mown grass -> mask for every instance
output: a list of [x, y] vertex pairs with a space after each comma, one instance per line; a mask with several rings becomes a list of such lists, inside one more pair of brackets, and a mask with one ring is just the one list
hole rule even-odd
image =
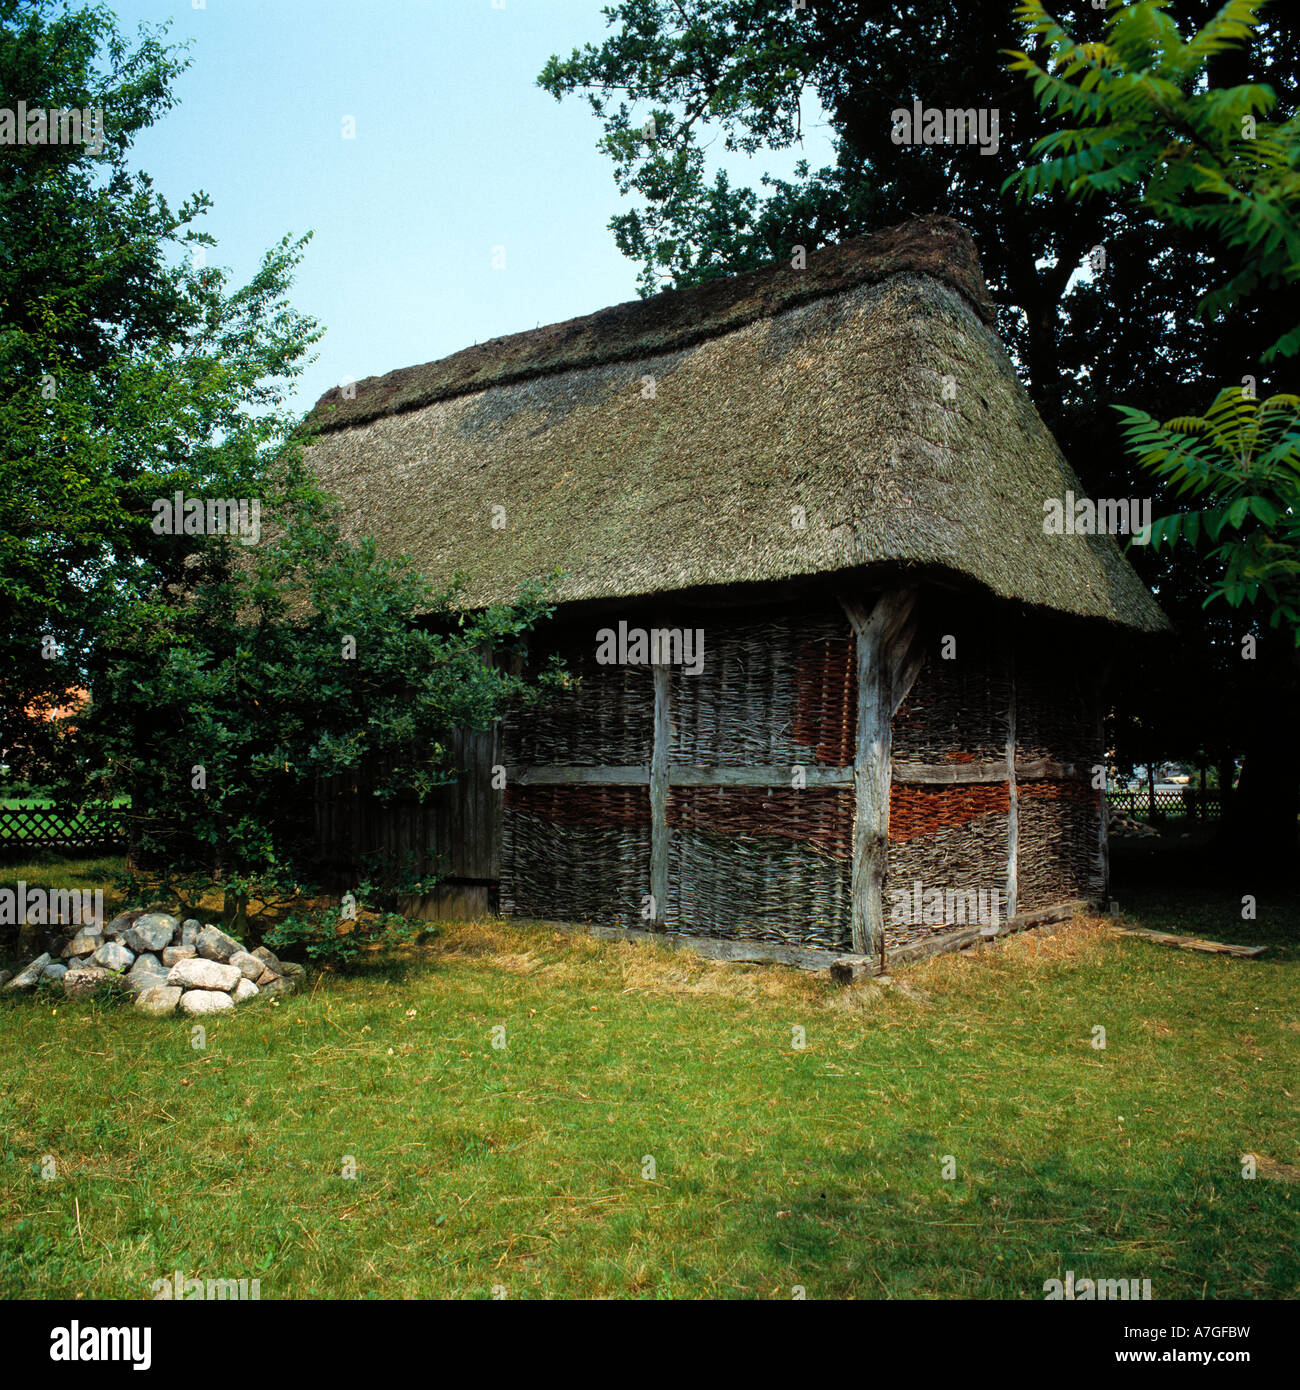
[[24, 858], [22, 862], [5, 862], [0, 868], [0, 884], [12, 885], [19, 880], [50, 889], [85, 888], [104, 888], [106, 905], [115, 901], [113, 876], [126, 870], [123, 856], [110, 854], [75, 858], [48, 851]]
[[[471, 923], [446, 926], [436, 943], [356, 977], [317, 977], [308, 994], [208, 1022], [205, 1049], [191, 1047], [190, 1021], [53, 998], [0, 1004], [6, 1075], [0, 1107], [0, 1295], [140, 1298], [175, 1269], [206, 1278], [260, 1278], [262, 1297], [585, 1297], [792, 1297], [988, 1297], [1041, 1298], [1048, 1277], [1150, 1278], [1155, 1298], [1294, 1297], [1300, 1284], [1296, 1097], [1300, 1031], [1296, 951], [1282, 947], [1253, 962], [1197, 955], [1115, 935], [1106, 920], [1081, 918], [1049, 937], [1031, 933], [975, 955], [943, 957], [898, 975], [899, 989], [833, 987], [822, 977], [771, 967], [725, 966], [658, 947], [601, 942], [547, 925]], [[1258, 1155], [1259, 1178], [1242, 1178], [1244, 1153]], [[1277, 908], [1294, 943], [1300, 914]], [[41, 1179], [42, 1155], [55, 1157], [57, 1177]], [[1213, 910], [1230, 926], [1231, 899]]]

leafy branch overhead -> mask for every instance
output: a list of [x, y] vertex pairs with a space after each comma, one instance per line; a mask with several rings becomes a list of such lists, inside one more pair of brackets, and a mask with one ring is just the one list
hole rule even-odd
[[1293, 627], [1300, 635], [1300, 396], [1280, 394], [1259, 402], [1235, 387], [1223, 390], [1203, 417], [1179, 417], [1160, 425], [1144, 412], [1121, 406], [1127, 440], [1143, 467], [1172, 484], [1176, 496], [1203, 503], [1200, 509], [1159, 518], [1152, 525], [1153, 544], [1212, 542], [1211, 556], [1223, 566], [1205, 603], [1221, 599], [1235, 607], [1267, 600], [1270, 625]]
[[[1166, 12], [1166, 0], [1111, 6], [1102, 41], [1078, 42], [1035, 0], [1027, 0], [1018, 10], [1046, 57], [1012, 52], [1010, 68], [1027, 76], [1043, 110], [1079, 124], [1049, 133], [1033, 146], [1042, 160], [1007, 180], [1026, 199], [1060, 191], [1069, 199], [1128, 199], [1173, 228], [1199, 237], [1225, 261], [1229, 274], [1201, 298], [1198, 313], [1219, 320], [1264, 297], [1274, 301], [1273, 325], [1284, 329], [1271, 343], [1256, 345], [1259, 363], [1282, 365], [1300, 352], [1300, 115], [1280, 113], [1281, 101], [1271, 85], [1255, 82], [1219, 87], [1210, 79], [1215, 64], [1258, 41], [1263, 5], [1254, 0], [1232, 0], [1186, 39]], [[1241, 384], [1221, 389], [1204, 415], [1182, 415], [1161, 425], [1148, 411], [1119, 406], [1126, 441], [1147, 475], [1172, 487], [1173, 497], [1202, 503], [1196, 510], [1159, 518], [1152, 528], [1156, 544], [1208, 542], [1216, 570], [1206, 602], [1262, 606], [1270, 626], [1291, 629], [1300, 648], [1300, 396], [1283, 393], [1258, 402], [1249, 359]]]
[[[1049, 14], [1041, 0], [1026, 0], [1017, 11], [1050, 56], [1043, 62], [1023, 51], [1011, 53], [1010, 70], [1026, 74], [1044, 111], [1078, 124], [1049, 133], [1033, 149], [1042, 159], [1006, 181], [1026, 198], [1061, 188], [1069, 197], [1128, 196], [1168, 224], [1203, 234], [1236, 254], [1238, 269], [1200, 302], [1203, 315], [1218, 318], [1253, 293], [1282, 291], [1293, 303], [1300, 274], [1300, 114], [1270, 120], [1281, 104], [1272, 86], [1259, 82], [1217, 88], [1206, 80], [1211, 61], [1256, 37], [1263, 0], [1231, 0], [1202, 28], [1184, 40], [1161, 0], [1111, 8], [1102, 41], [1077, 41]], [[1264, 363], [1300, 352], [1300, 318], [1261, 355]]]

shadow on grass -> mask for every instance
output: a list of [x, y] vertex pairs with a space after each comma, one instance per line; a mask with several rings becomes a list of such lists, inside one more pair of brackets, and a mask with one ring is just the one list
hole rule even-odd
[[1278, 963], [1300, 958], [1300, 888], [1257, 885], [1214, 847], [1214, 827], [1202, 825], [1189, 830], [1173, 828], [1152, 839], [1114, 840], [1111, 847], [1112, 898], [1119, 903], [1121, 912], [1149, 929], [1199, 936], [1231, 944], [1269, 946], [1259, 963]]
[[1295, 1232], [1296, 1183], [1242, 1177], [1235, 1155], [1187, 1146], [1160, 1176], [1080, 1166], [1065, 1154], [1027, 1166], [1009, 1154], [1004, 1165], [988, 1154], [959, 1160], [955, 1178], [945, 1181], [930, 1149], [902, 1144], [836, 1155], [825, 1174], [806, 1173], [786, 1198], [727, 1208], [721, 1240], [768, 1251], [768, 1267], [787, 1267], [792, 1285], [807, 1284], [807, 1298], [857, 1296], [1043, 1299], [1045, 1282], [1073, 1269], [1076, 1279], [1150, 1279], [1153, 1299], [1294, 1297], [1300, 1282], [1300, 1253], [1285, 1232]]

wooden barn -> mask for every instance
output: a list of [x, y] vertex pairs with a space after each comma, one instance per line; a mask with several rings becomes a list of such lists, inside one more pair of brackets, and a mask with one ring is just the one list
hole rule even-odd
[[1101, 681], [1118, 638], [1165, 627], [1161, 612], [1110, 536], [1045, 532], [1045, 506], [1083, 490], [1022, 388], [999, 338], [972, 239], [960, 225], [934, 217], [808, 254], [802, 269], [789, 262], [503, 338], [321, 398], [311, 459], [320, 479], [347, 504], [351, 527], [413, 557], [431, 581], [466, 574], [471, 605], [512, 600], [521, 584], [559, 571], [557, 616], [530, 659], [559, 649], [581, 681], [541, 713], [461, 743], [462, 781], [437, 804], [383, 817], [340, 794], [321, 803], [320, 835], [338, 858], [383, 846], [435, 855], [445, 875], [442, 907], [679, 934], [720, 955], [818, 964], [847, 952], [879, 964], [1061, 915], [1107, 894], [1106, 811], [1093, 772], [1103, 759]]

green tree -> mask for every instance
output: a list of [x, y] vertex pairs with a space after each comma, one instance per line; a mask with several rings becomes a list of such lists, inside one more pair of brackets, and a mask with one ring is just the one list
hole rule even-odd
[[564, 675], [548, 668], [531, 681], [513, 673], [505, 660], [531, 626], [548, 613], [539, 589], [522, 595], [519, 605], [465, 613], [457, 607], [458, 586], [436, 592], [402, 559], [382, 559], [373, 541], [346, 542], [324, 507], [297, 505], [274, 533], [252, 548], [224, 537], [198, 537], [183, 581], [137, 599], [106, 623], [92, 657], [92, 702], [81, 714], [65, 772], [71, 788], [105, 803], [130, 798], [133, 849], [142, 860], [228, 884], [228, 902], [240, 900], [250, 880], [309, 884], [320, 868], [313, 813], [317, 779], [342, 773], [359, 779], [379, 802], [403, 792], [419, 799], [457, 776], [447, 751], [453, 730], [487, 728], [512, 701], [537, 700]]
[[10, 762], [41, 761], [44, 721], [26, 719], [25, 710], [55, 706], [69, 687], [82, 685], [96, 634], [121, 608], [152, 588], [174, 581], [187, 558], [184, 539], [154, 533], [151, 503], [176, 492], [244, 499], [299, 485], [284, 471], [272, 482], [272, 464], [293, 423], [283, 404], [319, 330], [289, 307], [286, 291], [307, 239], [280, 241], [247, 285], [233, 286], [226, 271], [205, 262], [213, 240], [198, 224], [210, 201], [201, 191], [174, 209], [129, 162], [133, 139], [170, 109], [183, 58], [160, 30], [144, 27], [133, 44], [123, 37], [109, 9], [99, 5], [71, 7], [48, 0], [0, 0], [0, 85], [8, 109], [102, 111], [102, 139], [73, 143], [0, 144], [0, 604], [5, 614], [0, 630], [0, 741]]
[[[1041, 160], [1010, 180], [1027, 197], [1061, 191], [1068, 199], [1115, 199], [1138, 207], [1213, 246], [1224, 273], [1196, 306], [1201, 318], [1222, 321], [1252, 297], [1266, 296], [1272, 307], [1256, 328], [1266, 331], [1256, 357], [1295, 376], [1293, 360], [1300, 351], [1300, 117], [1282, 112], [1274, 88], [1258, 81], [1218, 87], [1211, 78], [1214, 59], [1249, 46], [1261, 29], [1259, 2], [1231, 0], [1209, 22], [1185, 39], [1161, 0], [1111, 6], [1102, 40], [1079, 41], [1035, 0], [1026, 0], [1019, 10], [1046, 56], [1012, 53], [1011, 69], [1027, 76], [1043, 109], [1080, 124], [1053, 131], [1034, 146]], [[1294, 852], [1300, 793], [1300, 743], [1295, 725], [1300, 673], [1300, 396], [1278, 392], [1260, 403], [1252, 380], [1219, 390], [1209, 411], [1160, 423], [1145, 409], [1118, 407], [1131, 450], [1148, 473], [1172, 485], [1175, 497], [1200, 501], [1198, 509], [1159, 518], [1152, 532], [1156, 543], [1208, 541], [1212, 570], [1205, 602], [1251, 607], [1292, 646], [1289, 660], [1274, 641], [1263, 643], [1242, 794], [1229, 834], [1255, 858], [1281, 863]], [[1253, 633], [1243, 653], [1255, 658]]]
[[[1050, 425], [1074, 425], [1092, 410], [1097, 383], [1149, 375], [1151, 392], [1164, 395], [1206, 355], [1235, 366], [1235, 345], [1180, 323], [1215, 271], [1200, 246], [1170, 238], [1168, 228], [1140, 209], [1058, 201], [1027, 210], [1004, 184], [1030, 160], [1033, 144], [1053, 128], [1028, 87], [1008, 74], [1002, 50], [1023, 44], [1025, 30], [1011, 2], [982, 7], [973, 33], [971, 11], [937, 0], [899, 6], [883, 0], [813, 0], [801, 9], [786, 0], [623, 0], [607, 9], [611, 37], [546, 63], [538, 82], [558, 98], [581, 94], [604, 125], [599, 147], [611, 158], [618, 186], [634, 203], [610, 222], [620, 250], [641, 263], [643, 293], [725, 275], [791, 256], [791, 248], [838, 241], [922, 214], [948, 213], [972, 228], [1000, 314], [999, 326]], [[836, 161], [817, 170], [802, 162], [793, 180], [762, 176], [758, 188], [737, 187], [708, 164], [711, 145], [752, 155], [799, 146], [805, 121], [820, 118], [830, 129]], [[997, 110], [1000, 139], [991, 154], [969, 146], [896, 143], [892, 112], [918, 99], [924, 107]], [[1300, 28], [1280, 9], [1246, 63], [1294, 75], [1300, 63]], [[1109, 269], [1093, 279], [1079, 273], [1095, 246], [1105, 248]], [[1100, 22], [1090, 4], [1066, 6], [1083, 24]], [[1210, 15], [1211, 5], [1191, 0], [1188, 13]], [[1084, 457], [1085, 477], [1097, 474], [1097, 459]], [[1158, 284], [1148, 284], [1151, 263], [1162, 267]]]

